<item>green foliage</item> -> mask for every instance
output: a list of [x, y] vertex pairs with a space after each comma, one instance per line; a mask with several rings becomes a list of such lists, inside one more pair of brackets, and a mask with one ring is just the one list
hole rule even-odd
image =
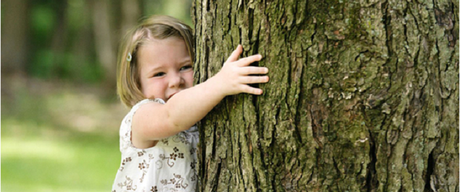
[[168, 15], [177, 18], [181, 20], [185, 23], [189, 25], [193, 28], [193, 24], [191, 20], [191, 13], [190, 15], [191, 7], [191, 1], [189, 0], [176, 0], [172, 1], [166, 0], [158, 0], [154, 1], [148, 0], [143, 0], [142, 3], [144, 4], [143, 9], [143, 15], [148, 16], [154, 14]]
[[[101, 81], [104, 77], [103, 71], [95, 56], [93, 44], [81, 43], [82, 42], [91, 42], [91, 39], [80, 39], [85, 38], [91, 38], [91, 23], [87, 15], [90, 15], [82, 2], [69, 1], [68, 5], [55, 5], [50, 2], [44, 3], [38, 3], [32, 6], [30, 20], [31, 18], [32, 54], [27, 70], [30, 75], [44, 79], [66, 79], [79, 82], [95, 83]], [[66, 6], [66, 14], [61, 13], [55, 8], [61, 6]], [[63, 27], [58, 26], [58, 22], [64, 22]], [[61, 16], [67, 16], [64, 18], [57, 19]], [[83, 33], [84, 37], [80, 37]]]
[[[27, 73], [32, 76], [44, 79], [64, 79], [72, 81], [87, 83], [96, 83], [104, 81], [106, 72], [99, 61], [95, 43], [93, 9], [93, 3], [77, 0], [57, 1], [59, 0], [43, 0], [39, 1], [30, 2], [30, 14], [29, 18], [30, 26], [30, 55], [28, 55], [29, 61], [26, 68]], [[141, 8], [139, 19], [154, 14], [161, 14], [174, 16], [182, 20], [191, 26], [190, 10], [191, 0], [171, 1], [162, 0], [160, 1], [139, 1]], [[110, 24], [113, 30], [111, 36], [113, 39], [113, 51], [117, 50], [116, 46], [121, 35], [120, 16], [120, 2], [109, 4], [109, 8], [110, 17], [114, 22]]]
[[100, 65], [90, 58], [84, 57], [79, 57], [69, 52], [64, 53], [54, 52], [49, 49], [43, 49], [37, 51], [34, 56], [29, 69], [29, 73], [33, 76], [45, 79], [56, 78], [61, 79], [65, 79], [80, 82], [92, 83], [96, 83], [102, 80], [104, 76], [103, 70]]
[[42, 49], [44, 50], [38, 50], [33, 58], [32, 64], [31, 64], [29, 68], [28, 68], [30, 73], [34, 76], [43, 78], [47, 78], [51, 77], [51, 73], [53, 68], [53, 61], [54, 53], [50, 50]]
[[[52, 8], [52, 7], [47, 6], [43, 5], [37, 5], [32, 8], [30, 19], [31, 19], [31, 25], [35, 36], [40, 37], [45, 37], [48, 35], [46, 34], [51, 34], [53, 29], [56, 24], [56, 14]], [[35, 39], [34, 37], [34, 40], [39, 41], [46, 41], [46, 39], [39, 39], [41, 38]]]
[[76, 31], [84, 29], [89, 28], [89, 23], [91, 19], [91, 17], [90, 19], [91, 14], [84, 2], [85, 1], [77, 0], [68, 0], [68, 4], [67, 15], [68, 13], [67, 23], [71, 31]]

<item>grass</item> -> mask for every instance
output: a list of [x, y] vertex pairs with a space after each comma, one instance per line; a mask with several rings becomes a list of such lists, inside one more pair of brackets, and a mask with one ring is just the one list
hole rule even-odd
[[102, 90], [97, 87], [79, 86], [72, 84], [46, 82], [14, 77], [11, 84], [5, 84], [2, 80], [1, 159], [1, 188], [3, 192], [30, 191], [44, 192], [63, 191], [67, 192], [76, 191], [110, 191], [117, 170], [120, 163], [120, 158], [118, 138], [118, 127], [127, 109], [121, 106], [117, 100], [105, 97]]

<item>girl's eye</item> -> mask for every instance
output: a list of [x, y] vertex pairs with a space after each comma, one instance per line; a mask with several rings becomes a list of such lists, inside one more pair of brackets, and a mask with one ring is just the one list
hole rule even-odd
[[187, 70], [192, 68], [192, 66], [191, 65], [188, 65], [181, 67], [180, 71], [181, 70], [182, 71]]
[[153, 77], [160, 77], [165, 75], [167, 73], [161, 72], [154, 74]]

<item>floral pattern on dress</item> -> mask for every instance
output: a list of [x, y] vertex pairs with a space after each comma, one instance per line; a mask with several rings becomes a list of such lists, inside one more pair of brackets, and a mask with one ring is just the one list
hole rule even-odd
[[198, 132], [195, 126], [178, 134], [159, 141], [155, 147], [144, 149], [138, 149], [133, 146], [131, 140], [131, 119], [140, 105], [149, 102], [155, 102], [152, 100], [143, 100], [134, 106], [126, 116], [122, 122], [120, 129], [120, 150], [122, 154], [122, 160], [113, 185], [112, 192], [129, 191], [156, 192], [161, 191], [195, 191], [195, 189], [198, 178], [196, 171], [197, 163], [196, 155], [198, 139]]
[[124, 188], [129, 191], [136, 191], [137, 187], [136, 185], [133, 185], [133, 180], [130, 178], [126, 176], [126, 180], [122, 183], [118, 183], [118, 186], [122, 188]]

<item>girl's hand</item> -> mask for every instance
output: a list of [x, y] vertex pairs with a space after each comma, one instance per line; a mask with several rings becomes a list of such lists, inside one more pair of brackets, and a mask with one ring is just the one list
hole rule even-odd
[[223, 95], [232, 95], [242, 93], [247, 93], [256, 95], [260, 95], [263, 93], [262, 89], [252, 87], [247, 84], [267, 83], [269, 80], [269, 76], [250, 76], [253, 75], [262, 75], [268, 73], [268, 68], [264, 67], [249, 66], [252, 62], [260, 61], [263, 57], [260, 55], [253, 55], [245, 58], [239, 59], [239, 57], [243, 50], [241, 45], [239, 45], [236, 50], [232, 52], [232, 53], [224, 64], [223, 67], [215, 77], [216, 77], [219, 83], [216, 84], [216, 90], [222, 91]]
[[225, 63], [221, 70], [214, 76], [205, 82], [179, 92], [169, 99], [165, 105], [154, 102], [142, 105], [133, 117], [132, 124], [132, 140], [136, 147], [141, 148], [146, 148], [154, 146], [158, 140], [169, 137], [189, 128], [202, 118], [226, 96], [241, 93], [246, 93], [258, 95], [262, 94], [262, 89], [252, 87], [247, 84], [265, 83], [269, 80], [268, 76], [250, 76], [253, 75], [263, 75], [268, 73], [268, 69], [264, 67], [249, 66], [252, 62], [261, 61], [262, 55], [255, 55], [240, 59], [239, 56], [242, 52], [242, 46], [238, 46]]

